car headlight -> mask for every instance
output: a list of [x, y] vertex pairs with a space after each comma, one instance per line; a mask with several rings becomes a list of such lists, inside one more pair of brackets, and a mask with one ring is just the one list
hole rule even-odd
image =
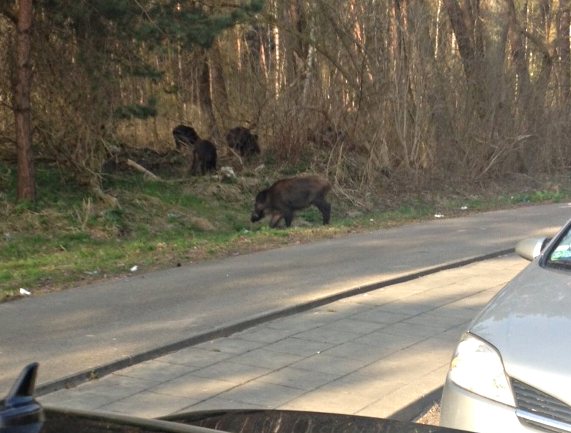
[[515, 407], [514, 397], [508, 380], [506, 376], [501, 358], [498, 352], [492, 346], [481, 340], [469, 334], [465, 334], [457, 347], [453, 358], [451, 362], [448, 378], [460, 387], [479, 395], [510, 406]]

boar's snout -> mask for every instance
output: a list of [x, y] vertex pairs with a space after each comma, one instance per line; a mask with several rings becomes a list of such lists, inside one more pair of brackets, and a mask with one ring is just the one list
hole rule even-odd
[[251, 215], [251, 222], [256, 222], [260, 220], [264, 217], [264, 213], [262, 210], [261, 212], [253, 211]]

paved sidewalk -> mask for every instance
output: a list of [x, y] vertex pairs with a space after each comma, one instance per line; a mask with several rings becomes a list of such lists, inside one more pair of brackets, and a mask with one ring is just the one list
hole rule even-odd
[[48, 394], [38, 399], [45, 404], [83, 409], [94, 409], [147, 417], [157, 417], [180, 411], [228, 408], [273, 408], [345, 413], [381, 417], [412, 417], [402, 409], [438, 390], [443, 384], [452, 352], [463, 329], [486, 302], [528, 263], [514, 254], [442, 272], [331, 303], [321, 307], [264, 323], [227, 337], [194, 346], [124, 369], [74, 388]]

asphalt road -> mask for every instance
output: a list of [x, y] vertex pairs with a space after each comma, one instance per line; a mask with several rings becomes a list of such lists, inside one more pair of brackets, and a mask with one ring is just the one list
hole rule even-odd
[[513, 248], [516, 242], [525, 237], [553, 234], [571, 215], [571, 204], [555, 204], [484, 213], [455, 219], [437, 219], [433, 221], [274, 250], [144, 274], [51, 294], [0, 304], [0, 390], [7, 389], [23, 364], [40, 360], [40, 385], [46, 388], [64, 378], [115, 362], [132, 363], [139, 355], [154, 353], [167, 346], [173, 347], [185, 344], [195, 337], [302, 304], [338, 295], [350, 290], [428, 271], [437, 267], [473, 259]]

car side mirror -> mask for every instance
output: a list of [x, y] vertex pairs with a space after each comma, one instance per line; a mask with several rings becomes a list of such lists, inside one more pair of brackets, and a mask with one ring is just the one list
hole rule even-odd
[[532, 261], [539, 256], [545, 247], [551, 239], [543, 237], [544, 238], [531, 238], [525, 239], [517, 243], [515, 248], [515, 252], [520, 256], [525, 259]]

